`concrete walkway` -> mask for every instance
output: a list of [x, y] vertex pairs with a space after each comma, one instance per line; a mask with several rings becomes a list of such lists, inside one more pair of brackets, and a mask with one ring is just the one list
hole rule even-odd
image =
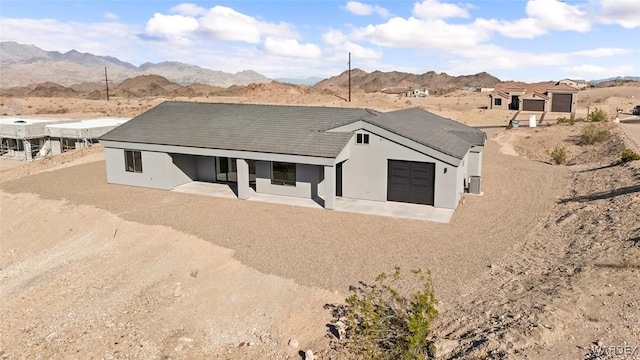
[[[337, 197], [334, 211], [340, 211], [382, 216], [423, 220], [448, 224], [455, 210], [436, 208], [432, 206], [395, 202], [385, 202], [353, 199]], [[208, 196], [237, 199], [236, 190], [232, 185], [217, 183], [195, 182], [191, 182], [176, 187], [172, 190], [178, 192]], [[323, 209], [324, 200], [320, 197], [315, 199], [300, 198], [257, 193], [251, 187], [248, 201], [255, 201], [271, 203], [294, 206], [299, 206]]]

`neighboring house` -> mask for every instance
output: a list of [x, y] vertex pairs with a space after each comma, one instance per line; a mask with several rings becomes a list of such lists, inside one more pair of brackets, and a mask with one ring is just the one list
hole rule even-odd
[[35, 158], [46, 155], [48, 151], [47, 143], [48, 139], [48, 135], [46, 125], [74, 121], [69, 119], [37, 119], [15, 118], [12, 117], [8, 118], [0, 118], [0, 156], [23, 160], [31, 161]]
[[475, 87], [475, 92], [485, 93], [486, 92], [492, 92], [496, 89], [492, 88], [488, 88], [478, 87], [476, 89]]
[[71, 150], [89, 146], [97, 142], [99, 137], [128, 121], [128, 119], [122, 118], [99, 118], [97, 119], [83, 120], [79, 122], [46, 125], [47, 131], [49, 137], [48, 141], [53, 155], [59, 154]]
[[429, 95], [429, 94], [428, 90], [424, 89], [415, 89], [413, 90], [409, 90], [406, 94], [407, 97], [425, 97]]
[[566, 85], [570, 86], [579, 90], [585, 88], [586, 88], [590, 85], [584, 80], [574, 80], [566, 78], [557, 82], [556, 85]]
[[504, 110], [508, 109], [510, 97], [507, 93], [503, 92], [496, 92], [488, 95], [490, 100], [489, 104], [488, 109], [500, 109]]
[[31, 161], [40, 157], [59, 154], [66, 151], [96, 143], [98, 138], [128, 120], [123, 118], [105, 118], [85, 120], [69, 119], [53, 119], [11, 118], [0, 118], [0, 156], [10, 158]]
[[193, 181], [233, 183], [240, 199], [248, 199], [251, 186], [259, 193], [308, 198], [322, 197], [325, 209], [333, 209], [336, 197], [381, 201], [393, 201], [430, 205], [441, 208], [455, 209], [472, 179], [478, 185], [482, 169], [482, 153], [486, 138], [482, 131], [416, 108], [383, 113], [367, 109], [267, 105], [178, 102], [164, 102], [101, 137], [100, 142], [105, 148], [108, 183], [167, 189]]
[[553, 86], [543, 93], [534, 91], [529, 93], [523, 88], [509, 88], [502, 92], [495, 92], [489, 95], [489, 104], [488, 109], [502, 109], [533, 112], [550, 112], [575, 113], [578, 89], [567, 85], [562, 84]]

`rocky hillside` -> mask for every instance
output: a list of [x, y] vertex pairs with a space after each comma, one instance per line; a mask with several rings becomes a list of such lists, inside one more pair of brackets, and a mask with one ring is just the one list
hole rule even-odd
[[[485, 72], [473, 75], [457, 76], [451, 76], [445, 73], [437, 73], [433, 71], [422, 74], [414, 74], [394, 71], [390, 72], [375, 71], [368, 73], [360, 69], [355, 69], [351, 71], [351, 84], [352, 88], [358, 89], [368, 92], [377, 92], [384, 88], [395, 87], [404, 87], [416, 89], [428, 89], [431, 94], [440, 94], [449, 92], [467, 87], [494, 87], [501, 80]], [[338, 88], [347, 88], [349, 75], [347, 70], [341, 74], [324, 80], [317, 83], [314, 87], [322, 89], [335, 90]]]
[[40, 83], [51, 82], [66, 86], [88, 82], [92, 83], [104, 81], [104, 68], [107, 67], [109, 79], [117, 83], [140, 75], [159, 75], [171, 81], [181, 85], [187, 85], [195, 82], [222, 87], [228, 87], [232, 85], [244, 85], [252, 83], [267, 83], [272, 80], [253, 71], [244, 71], [234, 74], [217, 71], [178, 62], [146, 63], [138, 67], [134, 65], [109, 56], [99, 56], [88, 53], [83, 53], [73, 50], [63, 53], [56, 51], [46, 51], [32, 45], [25, 45], [14, 42], [0, 42], [0, 51], [2, 55], [0, 59], [0, 88], [8, 88], [26, 86], [33, 83]]

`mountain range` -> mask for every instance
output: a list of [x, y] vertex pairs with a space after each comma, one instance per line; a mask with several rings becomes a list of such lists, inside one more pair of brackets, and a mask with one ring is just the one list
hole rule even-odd
[[131, 64], [110, 56], [99, 56], [88, 53], [83, 53], [73, 50], [63, 53], [56, 51], [46, 51], [33, 45], [26, 45], [15, 42], [0, 42], [0, 74], [0, 88], [18, 87], [38, 83], [51, 82], [66, 86], [82, 83], [104, 82], [106, 66], [109, 80], [118, 83], [137, 76], [155, 74], [181, 85], [196, 83], [225, 87], [236, 85], [246, 85], [252, 83], [268, 83], [272, 80], [254, 71], [249, 70], [232, 74], [177, 62], [145, 63], [139, 66]]

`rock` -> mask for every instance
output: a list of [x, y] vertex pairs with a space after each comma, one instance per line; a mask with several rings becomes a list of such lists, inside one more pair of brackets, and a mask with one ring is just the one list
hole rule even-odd
[[179, 282], [177, 282], [173, 292], [174, 297], [179, 297], [183, 295], [183, 292], [181, 288], [181, 283]]
[[292, 348], [297, 349], [299, 347], [299, 343], [296, 339], [292, 338], [288, 341], [288, 345]]
[[250, 341], [247, 343], [247, 347], [248, 346], [250, 347], [255, 345], [255, 342], [254, 341]]
[[311, 351], [310, 349], [305, 351], [305, 360], [315, 360], [315, 356], [312, 350]]

